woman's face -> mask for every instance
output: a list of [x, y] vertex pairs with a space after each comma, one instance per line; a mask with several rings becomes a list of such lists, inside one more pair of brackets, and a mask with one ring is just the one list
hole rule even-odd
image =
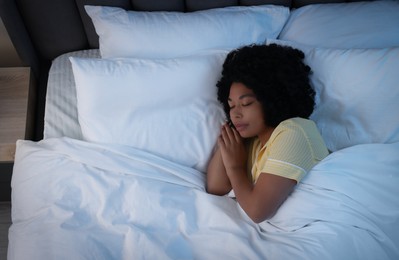
[[269, 136], [270, 132], [270, 128], [266, 126], [264, 119], [264, 115], [261, 103], [257, 99], [252, 90], [248, 88], [243, 84], [234, 82], [231, 86], [229, 95], [228, 102], [230, 109], [230, 117], [232, 122], [234, 126], [241, 136], [241, 137], [246, 138], [258, 136], [261, 140], [263, 136]]

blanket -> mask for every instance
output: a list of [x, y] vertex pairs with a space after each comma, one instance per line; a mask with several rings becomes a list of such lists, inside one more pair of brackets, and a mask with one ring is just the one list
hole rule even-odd
[[205, 190], [205, 174], [131, 147], [89, 143], [64, 137], [48, 139], [38, 142], [18, 140], [12, 183], [12, 224], [9, 231], [8, 259], [235, 259], [399, 259], [399, 143], [358, 145], [332, 153], [320, 163], [314, 167], [283, 204], [274, 217], [259, 224], [252, 222], [233, 198], [207, 194]]

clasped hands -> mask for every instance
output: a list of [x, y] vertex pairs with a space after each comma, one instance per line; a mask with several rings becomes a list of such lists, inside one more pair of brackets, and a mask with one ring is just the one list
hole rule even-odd
[[246, 172], [247, 151], [244, 144], [243, 139], [240, 135], [237, 130], [231, 127], [227, 123], [222, 126], [220, 135], [218, 139], [218, 145], [220, 149], [221, 154], [224, 166], [228, 175], [232, 174], [235, 172]]

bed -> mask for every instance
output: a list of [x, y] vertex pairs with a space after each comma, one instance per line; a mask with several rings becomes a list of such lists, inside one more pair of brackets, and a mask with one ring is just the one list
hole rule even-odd
[[[33, 70], [38, 85], [37, 140], [18, 140], [12, 179], [12, 224], [9, 230], [8, 259], [318, 259], [399, 259], [399, 102], [399, 1], [338, 2], [252, 0], [186, 1], [69, 0], [51, 1], [13, 0], [1, 0], [2, 18], [21, 58]], [[305, 62], [312, 68], [311, 83], [316, 92], [316, 107], [310, 118], [315, 121], [330, 151], [329, 155], [309, 172], [272, 218], [257, 224], [250, 219], [231, 196], [212, 196], [205, 191], [206, 167], [213, 150], [220, 126], [225, 119], [222, 109], [216, 98], [215, 84], [219, 77], [224, 58], [229, 51], [243, 45], [272, 43], [292, 46], [305, 52]]]

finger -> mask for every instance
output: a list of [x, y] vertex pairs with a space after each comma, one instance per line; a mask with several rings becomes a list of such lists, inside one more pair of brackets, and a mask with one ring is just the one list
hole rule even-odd
[[222, 136], [221, 135], [218, 139], [218, 142], [217, 140], [219, 148], [222, 155], [222, 157], [226, 149], [226, 144]]
[[223, 126], [222, 127], [221, 132], [219, 138], [218, 142], [220, 142], [225, 148], [227, 141], [228, 143], [229, 139], [225, 130]]
[[227, 136], [229, 139], [229, 141], [233, 141], [235, 138], [233, 131], [233, 129], [227, 124], [225, 124], [224, 127], [225, 132]]
[[234, 135], [235, 140], [238, 142], [240, 142], [242, 139], [241, 135], [239, 133], [236, 129], [233, 128], [232, 131]]
[[217, 139], [218, 145], [220, 148], [223, 148], [225, 144], [224, 143], [223, 137], [221, 136], [219, 136], [218, 141]]
[[227, 132], [229, 136], [230, 142], [234, 142], [237, 143], [241, 142], [241, 138], [242, 139], [238, 131], [233, 127], [227, 126], [226, 128], [226, 132]]
[[222, 126], [221, 135], [220, 135], [223, 139], [225, 145], [228, 145], [226, 144], [230, 143], [230, 138], [226, 128], [228, 127], [224, 126], [226, 125]]

